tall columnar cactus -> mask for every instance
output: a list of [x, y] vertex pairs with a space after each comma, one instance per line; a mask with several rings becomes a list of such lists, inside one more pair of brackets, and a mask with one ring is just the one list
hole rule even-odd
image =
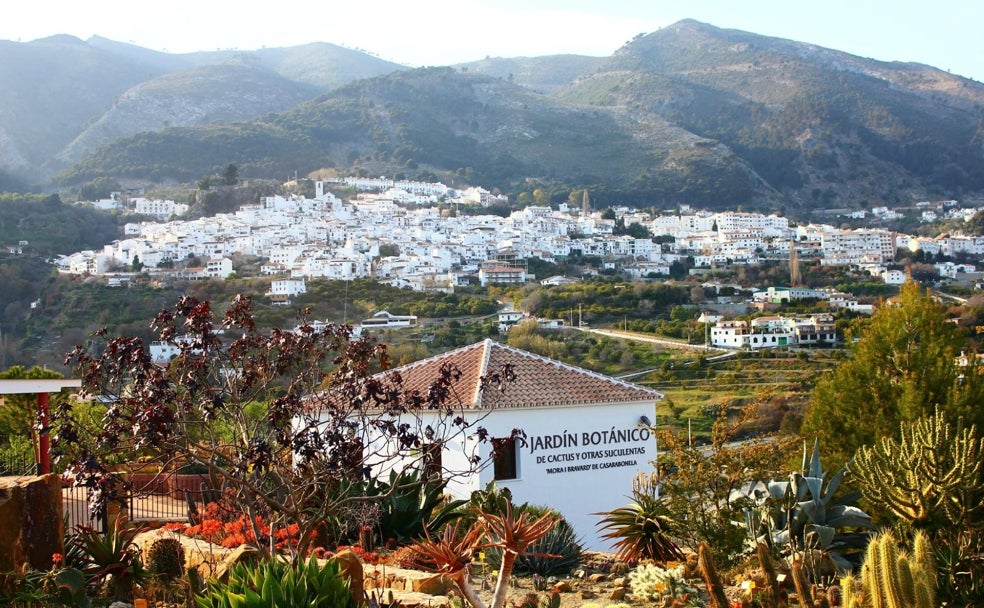
[[729, 604], [727, 597], [725, 594], [722, 581], [716, 569], [711, 548], [707, 543], [701, 543], [698, 548], [698, 565], [700, 573], [705, 582], [710, 599], [712, 608], [728, 608]]
[[931, 554], [926, 552], [928, 542], [924, 534], [920, 532], [916, 535], [914, 552], [911, 556], [899, 550], [894, 537], [889, 533], [880, 534], [872, 539], [867, 551], [860, 582], [851, 575], [841, 580], [844, 608], [860, 608], [865, 605], [874, 608], [934, 608], [935, 602], [936, 569]]
[[915, 527], [936, 530], [962, 528], [983, 509], [978, 498], [984, 487], [984, 439], [977, 437], [975, 426], [959, 428], [949, 423], [940, 411], [933, 416], [902, 424], [900, 439], [884, 438], [872, 447], [861, 447], [850, 465], [850, 471], [862, 480], [862, 492], [873, 504], [883, 507], [904, 522]]

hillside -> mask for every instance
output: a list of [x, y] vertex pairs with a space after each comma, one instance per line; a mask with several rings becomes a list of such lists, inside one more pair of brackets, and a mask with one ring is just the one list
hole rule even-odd
[[121, 138], [171, 127], [198, 126], [239, 121], [274, 112], [281, 112], [317, 95], [319, 91], [315, 87], [292, 81], [264, 68], [240, 63], [229, 63], [188, 69], [164, 75], [132, 87], [113, 102], [112, 106], [55, 156], [63, 167], [80, 160], [97, 148], [110, 144]]
[[[79, 183], [113, 173], [136, 179], [154, 179], [163, 176], [187, 180], [234, 161], [246, 177], [370, 163], [388, 173], [414, 173], [424, 170], [456, 172], [471, 181], [521, 189], [529, 178], [555, 183], [592, 185], [594, 191], [643, 205], [655, 196], [669, 203], [681, 194], [696, 204], [711, 206], [734, 200], [768, 206], [775, 195], [742, 161], [724, 147], [656, 118], [642, 122], [616, 109], [591, 108], [562, 102], [497, 78], [444, 68], [432, 68], [400, 72], [354, 83], [274, 118], [198, 129], [172, 129], [122, 140], [96, 153], [64, 175], [65, 183]], [[660, 184], [636, 188], [641, 176], [659, 174]]]
[[0, 190], [22, 188], [24, 184], [45, 182], [68, 161], [75, 162], [101, 145], [140, 131], [252, 118], [283, 110], [347, 82], [404, 68], [364, 53], [324, 43], [281, 49], [167, 54], [94, 36], [86, 42], [70, 36], [58, 36], [27, 42], [0, 41], [0, 161]]
[[[364, 54], [323, 43], [242, 53], [227, 51], [173, 56], [99, 39], [86, 42], [62, 38], [13, 46], [18, 53], [71, 53], [90, 58], [103, 75], [110, 61], [160, 74], [131, 83], [119, 77], [99, 89], [116, 91], [76, 110], [75, 125], [48, 100], [48, 113], [61, 118], [60, 130], [40, 147], [25, 145], [50, 126], [22, 107], [14, 127], [0, 121], [0, 187], [25, 179], [25, 166], [37, 177], [67, 161], [81, 160], [59, 176], [59, 184], [73, 187], [100, 177], [141, 181], [194, 180], [234, 161], [246, 177], [270, 177], [331, 167], [349, 171], [427, 178], [440, 175], [500, 188], [514, 196], [540, 187], [558, 202], [578, 188], [589, 188], [598, 204], [671, 205], [686, 203], [711, 208], [782, 209], [801, 216], [818, 209], [894, 205], [939, 198], [984, 199], [984, 85], [920, 64], [879, 62], [828, 49], [686, 20], [632, 40], [608, 58], [557, 56], [488, 59], [451, 68], [402, 69]], [[0, 85], [25, 86], [7, 69], [0, 71]], [[323, 96], [294, 105], [315, 90]], [[0, 67], [10, 49], [0, 44]]]
[[922, 65], [878, 62], [819, 47], [732, 30], [723, 30], [693, 21], [686, 21], [631, 41], [592, 74], [572, 82], [557, 95], [570, 102], [620, 108], [642, 118], [658, 117], [697, 135], [723, 143], [749, 163], [771, 185], [799, 206], [856, 206], [860, 201], [899, 203], [911, 202], [906, 196], [937, 196], [957, 192], [980, 192], [984, 187], [984, 129], [984, 85]]

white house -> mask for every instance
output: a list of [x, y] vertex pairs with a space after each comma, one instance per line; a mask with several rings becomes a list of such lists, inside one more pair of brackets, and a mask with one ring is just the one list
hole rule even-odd
[[[447, 441], [440, 454], [428, 454], [429, 464], [448, 479], [447, 491], [457, 498], [469, 498], [472, 491], [483, 489], [491, 481], [510, 490], [515, 502], [550, 506], [564, 515], [589, 550], [611, 549], [611, 544], [598, 534], [599, 513], [628, 504], [633, 478], [639, 471], [651, 471], [656, 455], [656, 442], [650, 428], [661, 393], [488, 340], [439, 355], [382, 374], [399, 374], [405, 388], [427, 394], [431, 383], [441, 375], [442, 365], [451, 364], [462, 372], [453, 389], [463, 402], [454, 404], [455, 414], [486, 429], [489, 441], [482, 442], [474, 435]], [[481, 391], [482, 377], [510, 365], [516, 378], [502, 390]], [[370, 429], [362, 429], [364, 443], [374, 446], [367, 452], [377, 454], [386, 449]], [[413, 412], [414, 423], [438, 426], [437, 411]], [[475, 472], [468, 460], [473, 453], [492, 464]], [[513, 429], [521, 429], [526, 437], [515, 437]], [[419, 463], [423, 454], [415, 455], [413, 462]]]

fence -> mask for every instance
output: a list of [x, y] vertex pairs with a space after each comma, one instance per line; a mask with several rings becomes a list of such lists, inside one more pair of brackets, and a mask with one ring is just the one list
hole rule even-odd
[[[186, 479], [190, 476], [174, 475], [164, 483], [134, 487], [124, 498], [127, 518], [132, 521], [188, 521], [190, 512], [200, 509], [208, 502], [217, 500], [219, 492], [200, 479]], [[63, 489], [63, 506], [68, 530], [80, 525], [91, 527], [101, 532], [106, 530], [108, 518], [106, 513], [97, 513], [94, 517], [89, 505], [89, 489], [84, 487], [70, 486]]]
[[93, 528], [100, 532], [105, 532], [107, 527], [107, 518], [105, 512], [95, 513], [90, 509], [90, 491], [87, 487], [75, 486], [68, 486], [62, 488], [63, 509], [66, 525], [66, 532], [74, 531], [79, 525]]
[[4, 451], [0, 453], [0, 476], [24, 476], [37, 474], [38, 466], [33, 457], [26, 457]]

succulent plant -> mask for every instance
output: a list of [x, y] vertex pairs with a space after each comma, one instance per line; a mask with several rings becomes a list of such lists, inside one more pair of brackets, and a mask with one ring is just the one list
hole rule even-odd
[[819, 443], [815, 442], [811, 454], [804, 449], [802, 472], [792, 472], [786, 481], [772, 480], [751, 491], [758, 500], [759, 506], [746, 512], [746, 522], [756, 541], [775, 546], [786, 555], [819, 550], [841, 570], [850, 570], [855, 565], [846, 558], [852, 550], [859, 559], [860, 552], [869, 540], [866, 531], [874, 529], [870, 516], [855, 505], [861, 492], [852, 492], [835, 497], [848, 470], [847, 466], [842, 467], [827, 481], [820, 459]]
[[635, 568], [629, 575], [629, 581], [631, 592], [636, 598], [647, 601], [655, 601], [661, 598], [682, 598], [697, 595], [697, 589], [688, 583], [684, 576], [684, 567], [680, 565], [673, 568], [664, 568], [650, 562], [646, 562]]
[[[900, 606], [919, 608], [931, 608], [935, 606], [936, 580], [936, 567], [924, 534], [917, 531], [914, 543], [914, 552], [910, 555], [899, 550], [896, 539], [889, 533], [883, 533], [872, 539], [867, 551], [860, 580], [850, 577], [842, 578], [843, 606], [847, 608], [859, 608], [864, 605], [893, 607]], [[864, 603], [862, 596], [868, 600]]]
[[183, 575], [185, 558], [184, 549], [179, 540], [175, 538], [166, 537], [155, 540], [149, 548], [147, 556], [147, 569], [151, 575], [164, 580], [173, 580]]

